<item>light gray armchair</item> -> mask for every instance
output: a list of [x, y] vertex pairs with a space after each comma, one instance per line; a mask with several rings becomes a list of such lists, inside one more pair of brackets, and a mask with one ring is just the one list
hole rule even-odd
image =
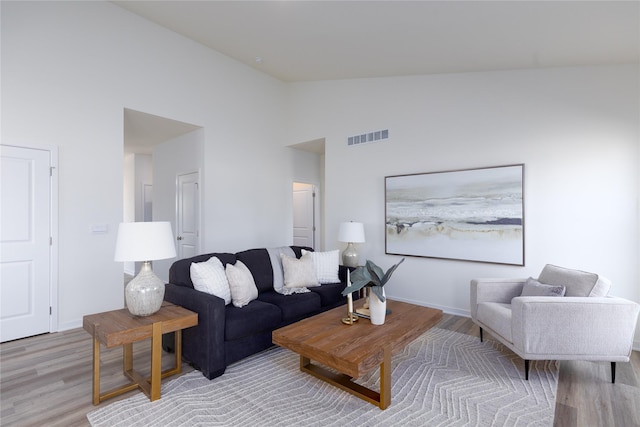
[[516, 354], [525, 360], [525, 378], [528, 379], [530, 360], [582, 360], [611, 362], [612, 383], [615, 383], [615, 362], [628, 362], [631, 354], [636, 324], [640, 310], [640, 305], [625, 299], [607, 296], [611, 283], [605, 278], [596, 274], [547, 265], [537, 279], [475, 279], [471, 281], [470, 298], [471, 319], [480, 327], [480, 339], [483, 340], [483, 330], [487, 331]]

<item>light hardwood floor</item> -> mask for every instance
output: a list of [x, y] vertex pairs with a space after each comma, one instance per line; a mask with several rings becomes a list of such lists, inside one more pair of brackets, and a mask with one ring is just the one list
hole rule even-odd
[[[0, 425], [5, 426], [88, 426], [86, 414], [96, 408], [91, 404], [92, 382], [92, 340], [88, 333], [81, 328], [58, 333], [47, 334], [0, 344], [0, 398], [1, 402]], [[640, 354], [634, 350], [631, 363], [618, 363], [616, 384], [610, 384], [610, 364], [601, 362], [564, 361], [560, 363], [560, 372], [555, 417], [555, 426], [610, 426], [629, 427], [640, 426]], [[122, 384], [126, 380], [122, 373], [122, 352], [120, 348], [102, 349], [101, 373], [103, 390]], [[445, 314], [443, 319], [436, 327], [456, 331], [478, 337], [478, 328], [467, 318]], [[134, 367], [147, 374], [150, 361], [150, 342], [134, 344]], [[163, 369], [172, 365], [172, 355], [165, 354]], [[140, 391], [132, 391], [119, 397], [124, 399]], [[193, 370], [188, 365], [183, 364], [184, 373]], [[100, 404], [106, 405], [118, 398]]]

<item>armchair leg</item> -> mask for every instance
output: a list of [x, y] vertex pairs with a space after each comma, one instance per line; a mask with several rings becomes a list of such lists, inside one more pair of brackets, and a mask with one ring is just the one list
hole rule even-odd
[[483, 330], [480, 326], [479, 331], [480, 341], [483, 342]]
[[616, 362], [611, 362], [611, 375], [612, 381], [611, 379], [612, 384], [615, 383], [616, 364]]
[[529, 377], [529, 373], [530, 361], [526, 359], [524, 360], [525, 366], [525, 380], [527, 380], [528, 382]]

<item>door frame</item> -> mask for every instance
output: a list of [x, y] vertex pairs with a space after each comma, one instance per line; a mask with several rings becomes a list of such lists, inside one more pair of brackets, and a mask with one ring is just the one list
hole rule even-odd
[[[175, 182], [175, 209], [173, 225], [174, 239], [174, 244], [178, 235], [179, 204], [179, 177], [184, 175], [197, 174], [198, 177], [197, 182], [197, 190], [198, 204], [197, 208], [198, 220], [198, 239], [196, 251], [197, 254], [201, 253], [202, 249], [202, 237], [204, 233], [203, 226], [203, 222], [202, 193], [203, 195], [202, 186], [202, 170], [199, 168], [194, 170], [176, 173]], [[177, 253], [177, 257], [181, 255]]]
[[49, 322], [49, 333], [58, 331], [59, 325], [59, 313], [58, 282], [59, 252], [58, 207], [58, 177], [59, 173], [58, 164], [58, 147], [50, 145], [9, 143], [10, 144], [1, 144], [10, 147], [45, 151], [49, 153], [50, 165], [50, 198], [49, 202], [50, 210], [49, 214], [50, 238], [50, 249], [49, 303], [50, 309]]

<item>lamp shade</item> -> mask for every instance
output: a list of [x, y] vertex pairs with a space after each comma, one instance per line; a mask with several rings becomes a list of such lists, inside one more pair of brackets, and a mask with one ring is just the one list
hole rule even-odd
[[338, 237], [338, 241], [342, 242], [363, 243], [365, 242], [365, 238], [364, 229], [363, 223], [357, 222], [345, 222], [340, 224], [339, 229]]
[[151, 261], [176, 257], [176, 253], [172, 229], [170, 222], [131, 222], [119, 224], [114, 260], [117, 262], [122, 261]]

